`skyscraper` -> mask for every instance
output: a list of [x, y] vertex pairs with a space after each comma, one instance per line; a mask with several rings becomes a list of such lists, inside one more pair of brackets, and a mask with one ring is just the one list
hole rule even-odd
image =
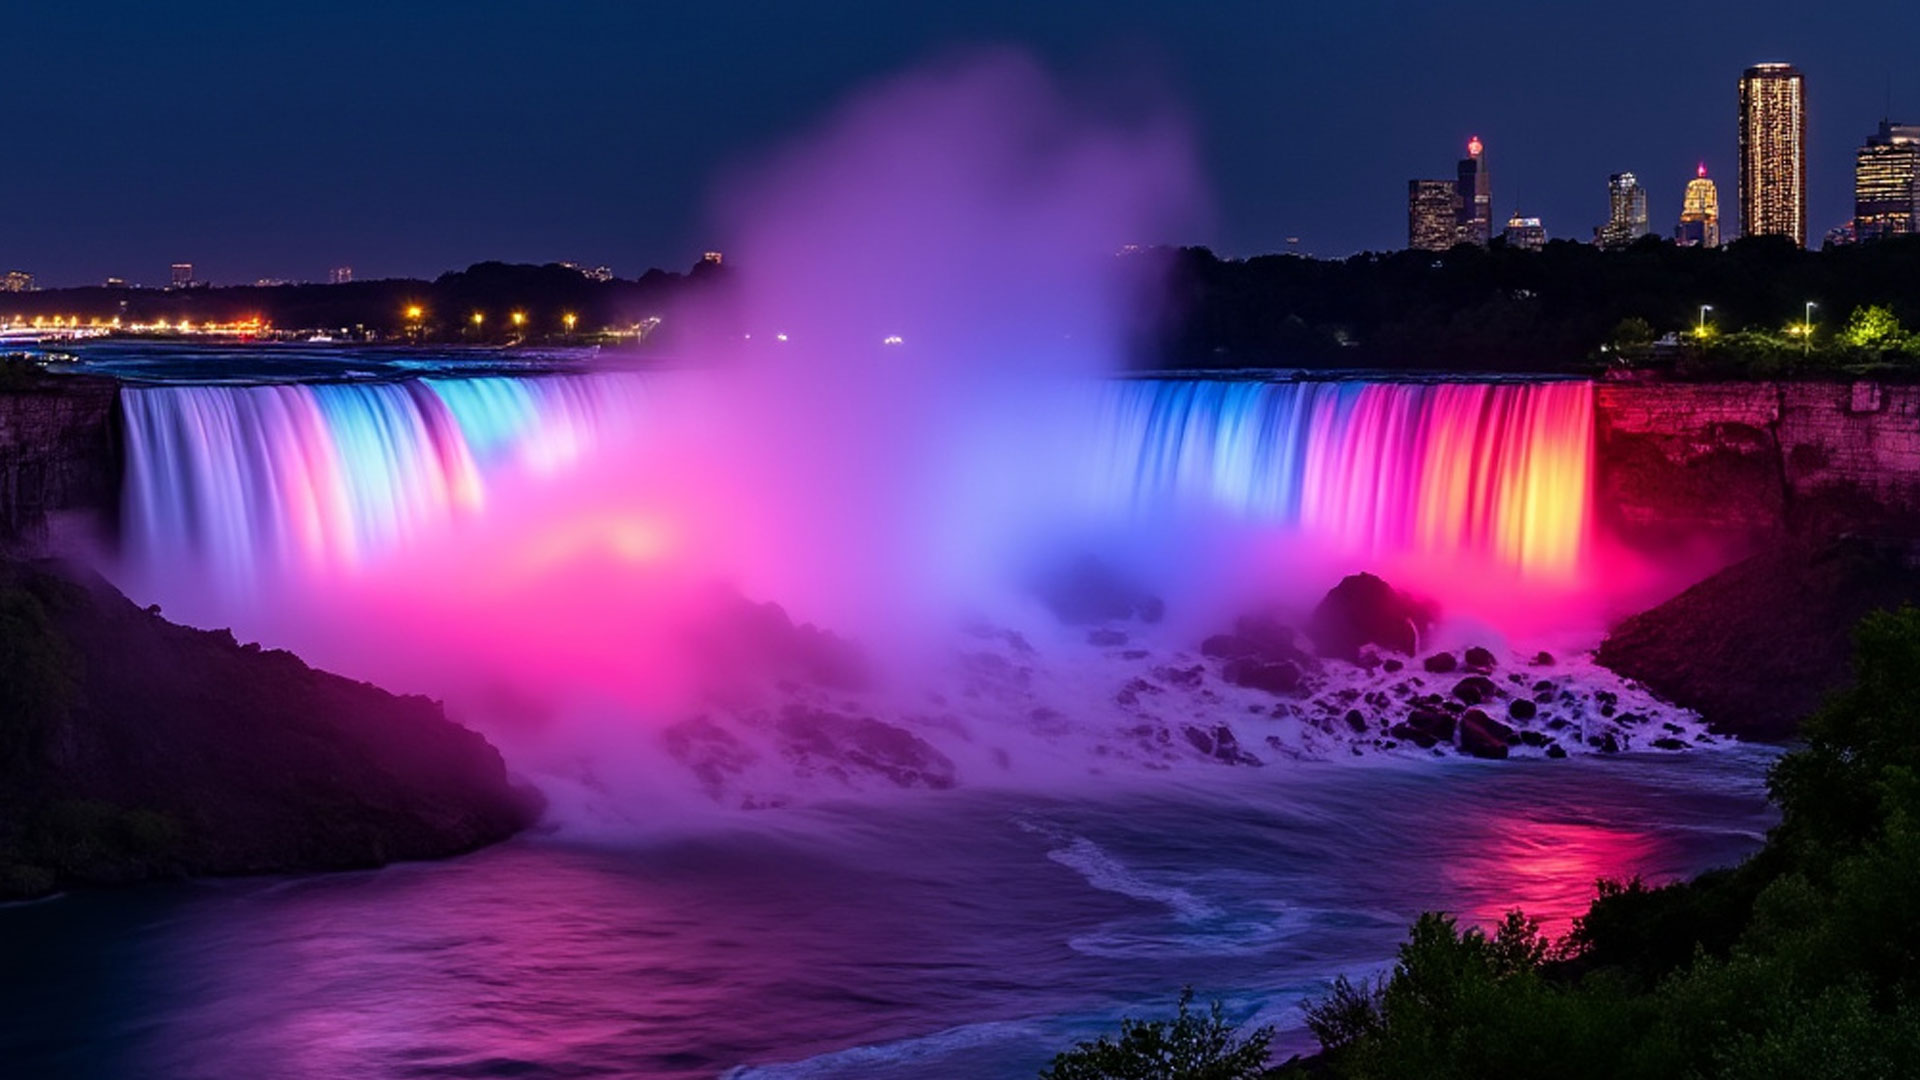
[[1739, 83], [1739, 191], [1742, 233], [1747, 236], [1783, 235], [1804, 247], [1806, 239], [1807, 203], [1805, 156], [1806, 123], [1804, 77], [1794, 66], [1784, 63], [1764, 63], [1746, 69]]
[[1524, 250], [1540, 250], [1546, 245], [1547, 234], [1540, 217], [1524, 217], [1516, 210], [1507, 223], [1502, 237], [1509, 247]]
[[1877, 132], [1857, 151], [1854, 221], [1857, 239], [1863, 241], [1897, 235], [1910, 235], [1920, 231], [1920, 125], [1901, 125], [1882, 120]]
[[1606, 248], [1624, 247], [1647, 235], [1649, 220], [1646, 190], [1631, 171], [1611, 175], [1608, 182], [1610, 213], [1608, 223], [1595, 229], [1595, 243]]
[[1698, 166], [1696, 178], [1688, 182], [1683, 198], [1683, 207], [1674, 236], [1678, 245], [1714, 248], [1720, 246], [1721, 237], [1716, 184], [1707, 177], [1707, 168], [1703, 163]]
[[1458, 162], [1456, 187], [1459, 199], [1457, 241], [1486, 246], [1492, 237], [1492, 202], [1490, 176], [1484, 156], [1484, 145], [1476, 134], [1468, 142], [1468, 156]]
[[1443, 180], [1413, 180], [1409, 182], [1408, 207], [1408, 248], [1416, 250], [1447, 251], [1458, 241], [1459, 199], [1456, 182]]
[[351, 266], [339, 266], [329, 270], [329, 283], [335, 285], [351, 283], [353, 279], [353, 271]]
[[194, 267], [192, 263], [183, 263], [171, 264], [170, 281], [170, 288], [190, 288], [194, 282]]

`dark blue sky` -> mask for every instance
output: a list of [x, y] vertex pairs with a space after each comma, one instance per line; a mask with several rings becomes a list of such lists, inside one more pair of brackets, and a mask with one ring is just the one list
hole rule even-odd
[[0, 268], [32, 270], [44, 285], [90, 283], [111, 275], [155, 285], [173, 260], [190, 260], [213, 282], [323, 278], [329, 265], [352, 264], [360, 277], [433, 274], [483, 259], [608, 263], [623, 275], [693, 263], [707, 239], [706, 194], [714, 176], [807, 124], [858, 86], [959, 46], [1024, 46], [1070, 81], [1118, 93], [1135, 81], [1160, 87], [1190, 116], [1215, 204], [1208, 234], [1150, 239], [1209, 243], [1226, 255], [1279, 250], [1290, 235], [1321, 256], [1403, 245], [1405, 181], [1448, 175], [1470, 132], [1488, 141], [1499, 216], [1519, 207], [1544, 217], [1552, 235], [1585, 238], [1604, 217], [1606, 175], [1632, 169], [1649, 185], [1655, 227], [1668, 230], [1695, 162], [1705, 159], [1732, 210], [1736, 78], [1747, 63], [1774, 58], [1795, 61], [1808, 75], [1813, 235], [1849, 217], [1852, 150], [1881, 117], [1890, 79], [1896, 116], [1920, 121], [1920, 5], [1904, 0], [1693, 2], [1127, 2], [1123, 0], [981, 0], [964, 4], [866, 3], [154, 3], [14, 3], [0, 18], [6, 45], [5, 163], [0, 173]]

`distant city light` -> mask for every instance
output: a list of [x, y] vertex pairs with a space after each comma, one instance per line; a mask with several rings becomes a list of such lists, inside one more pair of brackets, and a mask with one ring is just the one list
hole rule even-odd
[[522, 311], [515, 311], [510, 314], [510, 319], [516, 327], [522, 326], [526, 323], [527, 317], [526, 313]]
[[883, 345], [899, 345], [903, 344], [903, 338], [899, 335], [889, 335], [883, 339]]

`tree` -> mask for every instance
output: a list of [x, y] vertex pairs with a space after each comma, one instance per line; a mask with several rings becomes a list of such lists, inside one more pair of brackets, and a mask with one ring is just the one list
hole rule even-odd
[[1094, 1041], [1084, 1041], [1056, 1056], [1050, 1066], [1040, 1073], [1041, 1080], [1257, 1080], [1266, 1073], [1273, 1028], [1264, 1026], [1241, 1038], [1235, 1026], [1224, 1020], [1222, 1003], [1215, 1001], [1204, 1016], [1190, 1010], [1194, 992], [1190, 986], [1182, 990], [1174, 1020], [1146, 1021], [1123, 1019], [1118, 1040], [1105, 1035]]
[[1891, 309], [1880, 304], [1855, 308], [1842, 332], [1842, 339], [1849, 345], [1857, 348], [1879, 351], [1899, 348], [1908, 337]]

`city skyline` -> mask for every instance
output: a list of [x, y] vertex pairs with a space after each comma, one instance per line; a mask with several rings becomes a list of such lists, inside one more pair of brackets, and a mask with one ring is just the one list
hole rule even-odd
[[[1032, 53], [1079, 95], [1120, 113], [1163, 108], [1185, 118], [1212, 191], [1207, 215], [1186, 232], [1130, 240], [1203, 244], [1230, 256], [1292, 250], [1329, 257], [1404, 245], [1397, 206], [1408, 177], [1436, 175], [1475, 132], [1493, 149], [1496, 222], [1516, 207], [1562, 236], [1582, 236], [1604, 217], [1592, 193], [1608, 174], [1631, 170], [1648, 186], [1655, 232], [1671, 228], [1678, 189], [1699, 161], [1729, 184], [1738, 175], [1730, 91], [1741, 69], [1767, 59], [1791, 59], [1815, 86], [1808, 142], [1809, 241], [1853, 216], [1852, 156], [1879, 119], [1920, 116], [1920, 74], [1901, 49], [1920, 32], [1920, 10], [1866, 4], [1704, 3], [1691, 16], [1709, 28], [1679, 53], [1647, 42], [1659, 8], [1483, 4], [1466, 20], [1450, 5], [1354, 4], [1329, 13], [1236, 2], [1195, 8], [1167, 3], [1020, 5], [996, 0], [930, 15], [847, 4], [723, 13], [586, 2], [562, 11], [424, 3], [396, 11], [347, 7], [324, 13], [216, 5], [189, 30], [169, 9], [113, 2], [83, 12], [50, 5], [16, 13], [14, 33], [46, 47], [20, 50], [14, 75], [26, 87], [8, 133], [27, 147], [0, 181], [0, 267], [30, 271], [43, 287], [96, 284], [110, 276], [160, 285], [168, 262], [192, 258], [209, 281], [325, 280], [329, 268], [352, 265], [357, 279], [426, 275], [492, 258], [533, 263], [568, 258], [634, 275], [649, 267], [683, 268], [718, 244], [708, 209], [714, 186], [818, 122], [851, 92], [961, 49], [1000, 45]], [[1502, 51], [1473, 28], [1518, 23], [1550, 48]]]

